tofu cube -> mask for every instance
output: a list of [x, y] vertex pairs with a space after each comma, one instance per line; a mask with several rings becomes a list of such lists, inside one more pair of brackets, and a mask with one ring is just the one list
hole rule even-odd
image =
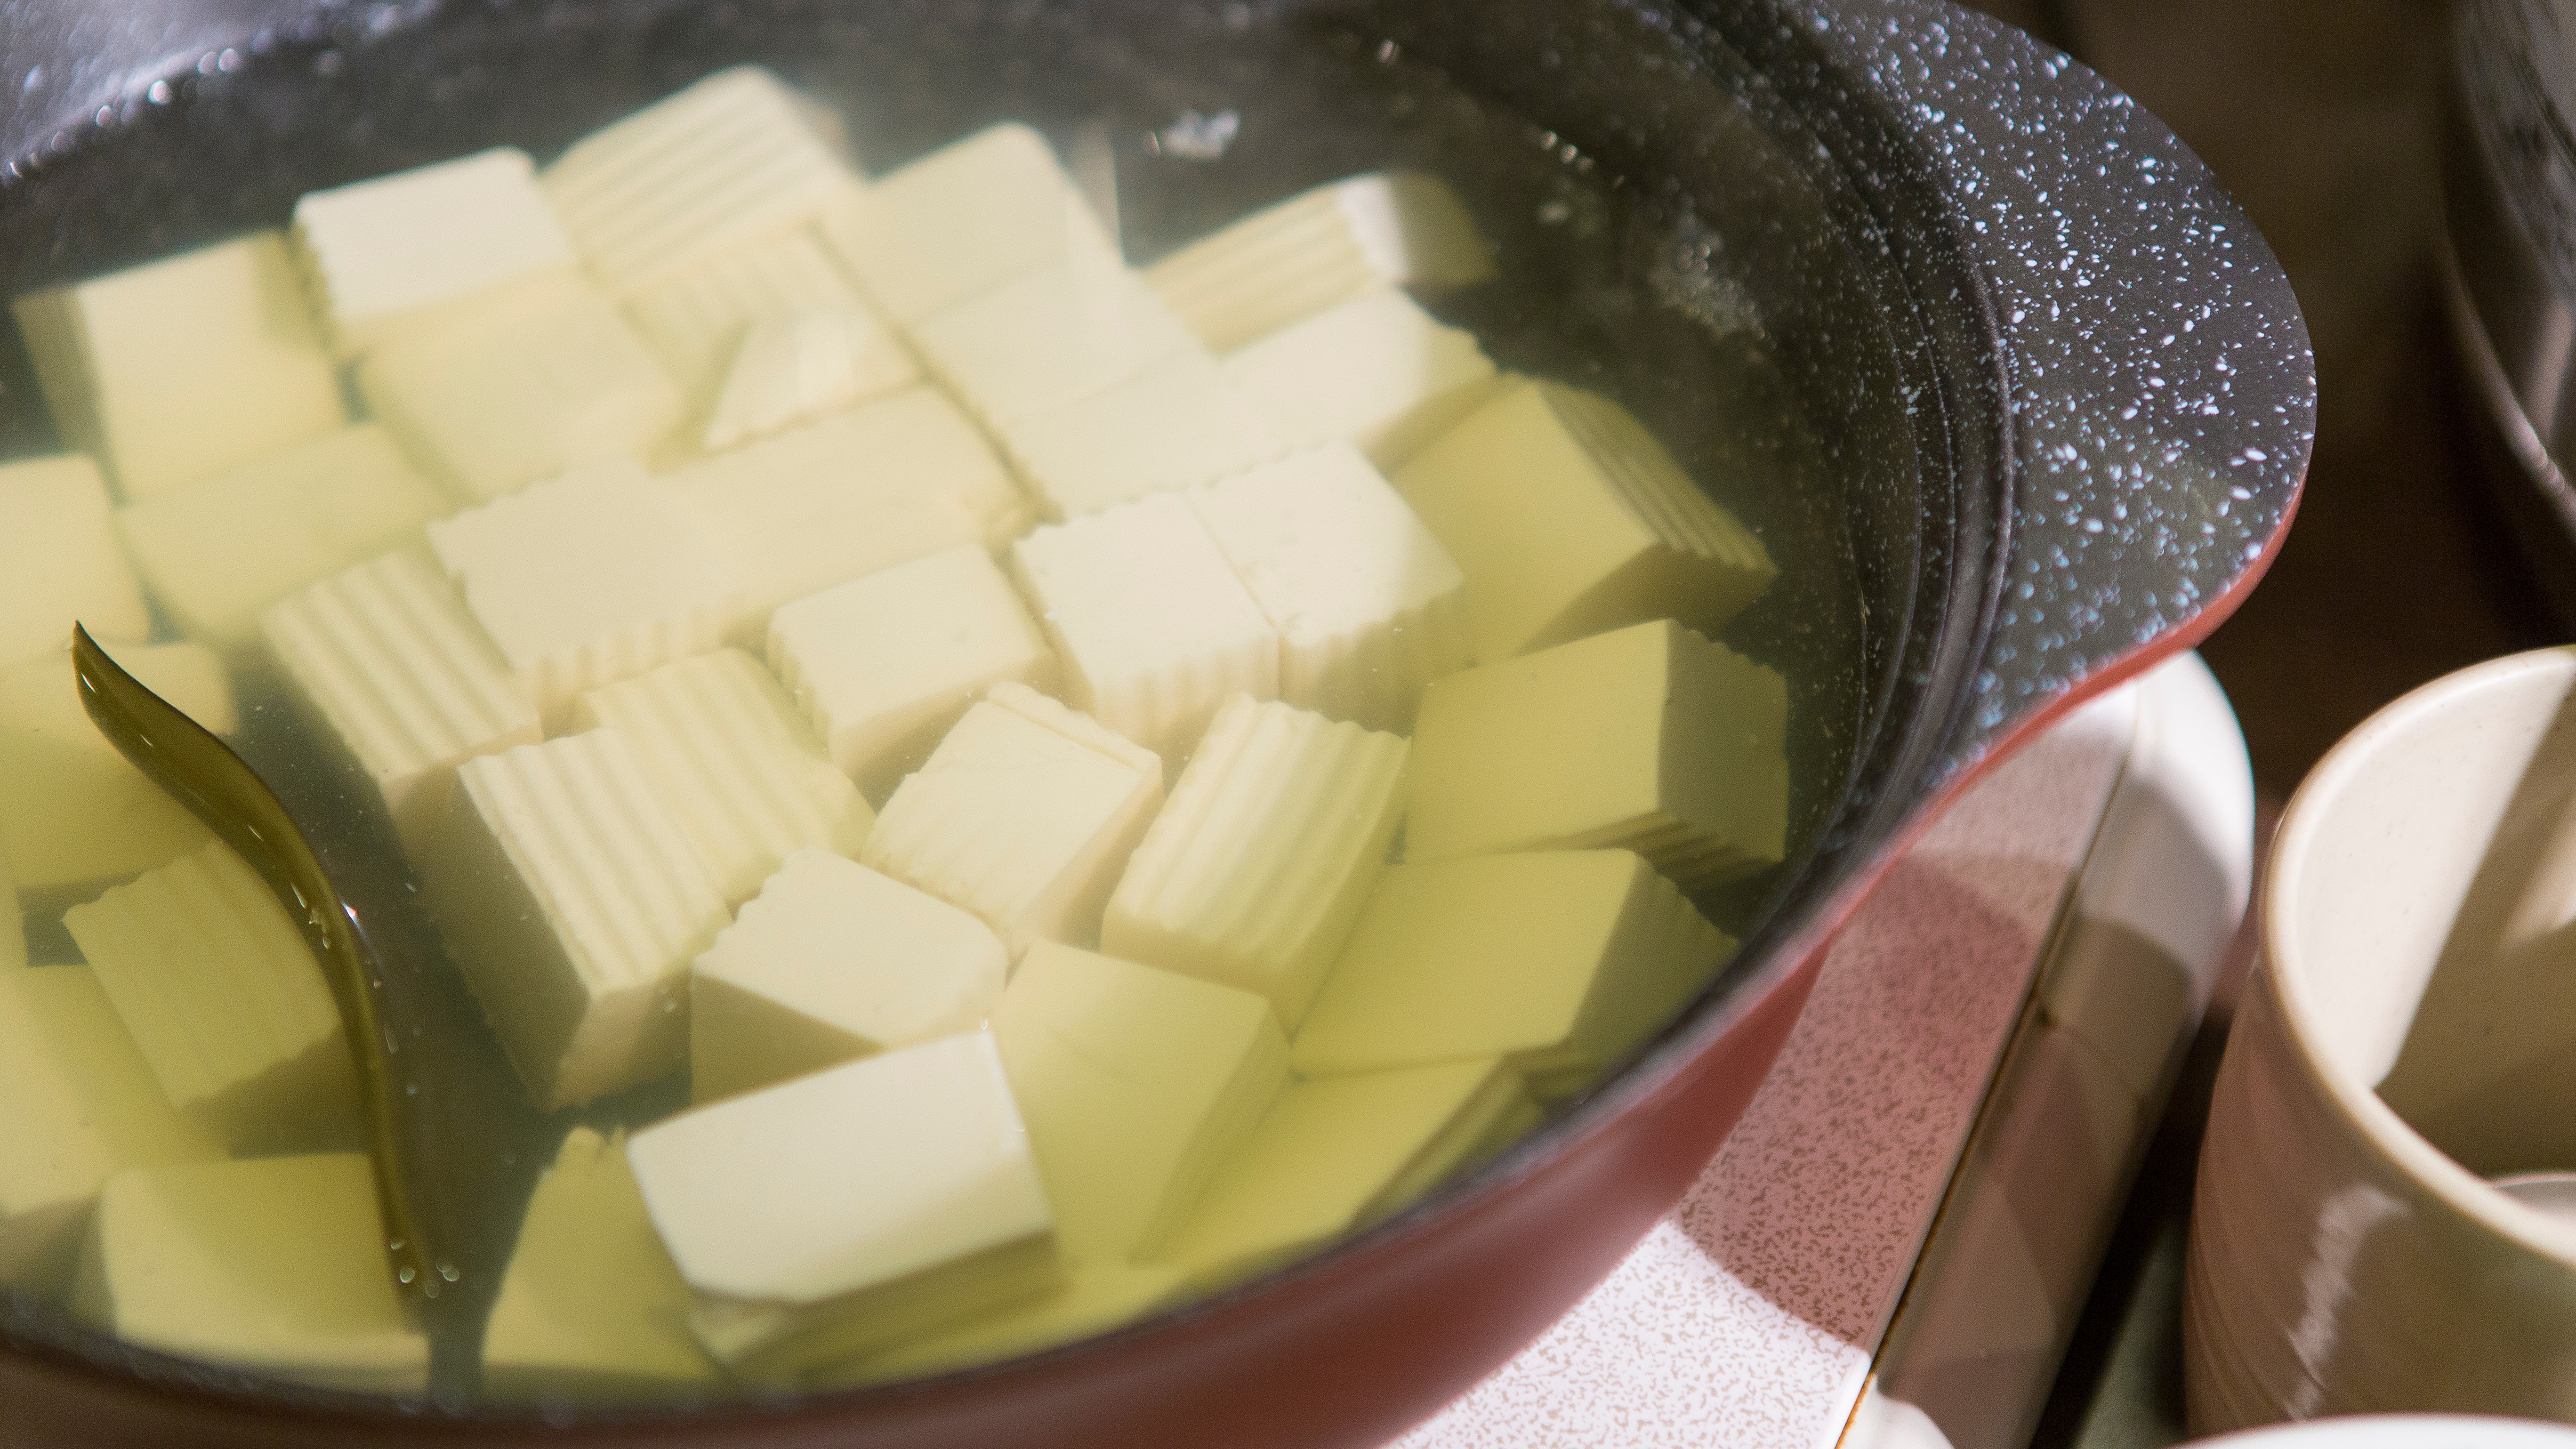
[[917, 364], [877, 317], [861, 303], [809, 309], [753, 324], [744, 336], [711, 407], [701, 442], [715, 452], [853, 407], [863, 401], [909, 388], [922, 381]]
[[1441, 324], [1403, 292], [1382, 289], [1330, 308], [1227, 355], [1223, 374], [1291, 446], [1310, 447], [1341, 441], [1354, 444], [1381, 468], [1394, 468], [1474, 409], [1493, 389], [1496, 372], [1471, 333]]
[[273, 605], [260, 617], [263, 640], [288, 691], [322, 738], [336, 742], [377, 787], [408, 851], [417, 859], [452, 792], [456, 768], [463, 760], [543, 739], [535, 705], [497, 649], [467, 611], [461, 598], [422, 549], [403, 549], [346, 570]]
[[1100, 938], [1105, 953], [1261, 994], [1283, 1027], [1293, 1031], [1303, 1018], [1377, 881], [1405, 809], [1407, 741], [1283, 705], [1236, 696], [1220, 711], [1131, 860], [1107, 908]]
[[1656, 620], [1449, 676], [1427, 691], [1415, 742], [1417, 788], [1407, 830], [1407, 859], [1427, 861], [1518, 851], [1618, 846], [1637, 851], [1687, 890], [1752, 874], [1783, 859], [1789, 778], [1785, 758], [1786, 692], [1783, 677], [1669, 620]]
[[999, 935], [1015, 960], [1039, 939], [1096, 941], [1104, 906], [1123, 866], [1163, 799], [1160, 760], [1094, 722], [1023, 686], [1003, 684], [966, 711], [922, 767], [895, 790], [860, 856], [861, 863], [977, 915]]
[[575, 1126], [534, 1189], [483, 1337], [483, 1390], [503, 1401], [626, 1400], [714, 1385], [718, 1372], [686, 1327], [692, 1294], [653, 1228], [626, 1157], [624, 1141]]
[[997, 682], [1014, 681], [1044, 690], [1055, 686], [1056, 658], [1008, 580], [981, 545], [966, 544], [860, 577], [780, 608], [770, 620], [768, 657], [806, 711], [838, 767], [875, 798], [884, 799], [906, 773], [918, 768], [972, 700]]
[[1154, 794], [1147, 817], [1161, 806], [1163, 776], [1152, 768], [1160, 763], [1156, 754], [1100, 723], [1096, 719], [1030, 687], [1015, 683], [1000, 683], [986, 692], [985, 701], [1011, 710], [1093, 750], [1153, 775]]
[[127, 502], [148, 498], [333, 431], [348, 421], [335, 372], [280, 233], [265, 231], [16, 300], [13, 306], [47, 404], [68, 447], [96, 456]]
[[726, 627], [741, 611], [742, 590], [716, 551], [694, 530], [679, 504], [630, 465], [584, 469], [429, 526], [430, 548], [545, 720], [561, 720], [579, 693], [720, 647]]
[[862, 293], [828, 254], [812, 228], [797, 228], [703, 261], [661, 284], [625, 299], [626, 313], [701, 413], [721, 383], [747, 333], [760, 323], [808, 311], [866, 307]]
[[83, 1250], [72, 1299], [73, 1316], [84, 1325], [138, 1346], [270, 1376], [355, 1392], [416, 1393], [426, 1388], [429, 1354], [426, 1336], [409, 1322], [390, 1268], [371, 1166], [363, 1153], [340, 1153], [133, 1169], [108, 1180]]
[[1145, 270], [1147, 282], [1208, 348], [1227, 352], [1298, 321], [1379, 289], [1403, 285], [1432, 292], [1474, 285], [1495, 277], [1491, 250], [1451, 187], [1420, 172], [1378, 172], [1351, 177], [1299, 193], [1180, 248]]
[[1061, 1250], [1072, 1265], [1106, 1265], [1149, 1255], [1195, 1204], [1215, 1169], [1243, 1140], [1288, 1082], [1286, 1040], [1263, 997], [1048, 941], [1030, 950], [994, 1012], [992, 1029], [1055, 1213]]
[[536, 183], [531, 158], [515, 148], [494, 149], [303, 195], [294, 208], [294, 242], [308, 288], [342, 359], [356, 359], [398, 332], [448, 309], [519, 282], [574, 273], [578, 265], [571, 242]]
[[1276, 457], [1285, 449], [1264, 420], [1224, 382], [1214, 362], [1201, 351], [1179, 352], [1080, 402], [999, 428], [998, 439], [1047, 518], [1058, 522], [1148, 494], [1205, 483]]
[[714, 73], [577, 141], [543, 171], [543, 189], [591, 271], [620, 297], [643, 292], [700, 264], [813, 221], [859, 191], [862, 183], [846, 161], [840, 136], [823, 111], [762, 67], [740, 64]]
[[0, 532], [0, 668], [66, 648], [74, 622], [83, 623], [100, 642], [141, 643], [152, 629], [139, 585], [116, 538], [106, 489], [95, 465], [86, 456], [61, 455], [0, 465], [0, 516], [9, 522]]
[[281, 902], [255, 870], [226, 844], [214, 841], [65, 913], [64, 922], [169, 1101], [204, 1124], [240, 1155], [361, 1146], [357, 1075], [340, 1014], [323, 971]]
[[1580, 1091], [1660, 1029], [1715, 975], [1736, 944], [1705, 921], [1675, 887], [1631, 851], [1598, 850], [1517, 854], [1388, 867], [1293, 1044], [1292, 1063], [1303, 1077], [1327, 1077], [1497, 1055], [1522, 1076], [1539, 1101], [1553, 1101]]
[[1488, 663], [1642, 620], [1668, 616], [1710, 637], [1766, 590], [1777, 571], [1759, 539], [1697, 486], [1635, 418], [1609, 399], [1548, 383], [1517, 380], [1394, 474], [1394, 484], [1463, 569], [1469, 581], [1470, 632], [1476, 658]]
[[688, 966], [728, 922], [725, 903], [704, 863], [614, 730], [600, 729], [468, 760], [458, 768], [458, 788], [421, 864], [424, 884], [449, 946], [531, 1093], [549, 1111], [662, 1077], [682, 1065], [687, 1051], [685, 992]]
[[976, 428], [935, 389], [920, 388], [708, 458], [669, 475], [668, 484], [702, 538], [717, 551], [747, 594], [742, 630], [748, 639], [760, 639], [772, 609], [852, 579], [967, 543], [997, 546], [1026, 527], [1027, 505], [1006, 470]]
[[117, 516], [118, 529], [151, 591], [182, 629], [204, 642], [228, 649], [254, 641], [259, 612], [288, 593], [415, 537], [422, 526], [448, 510], [443, 493], [415, 472], [381, 427], [362, 423], [176, 491], [125, 507]]
[[1160, 1256], [1164, 1263], [1184, 1265], [1194, 1283], [1207, 1288], [1256, 1275], [1396, 1212], [1452, 1175], [1498, 1151], [1539, 1124], [1541, 1115], [1516, 1074], [1494, 1057], [1472, 1059], [1292, 1083], [1216, 1175], [1195, 1211], [1177, 1229]]
[[855, 856], [875, 819], [856, 787], [834, 765], [776, 678], [746, 653], [727, 649], [672, 664], [580, 696], [573, 709], [572, 729], [612, 728], [625, 741], [636, 763], [695, 846], [728, 903], [749, 899], [788, 856], [809, 845]]
[[84, 966], [25, 967], [0, 964], [0, 1099], [9, 1103], [10, 1130], [0, 1136], [0, 1286], [52, 1296], [66, 1288], [92, 1206], [106, 1180], [128, 1168], [220, 1159], [223, 1147], [201, 1124], [173, 1109], [91, 970]]
[[704, 1102], [756, 1089], [861, 1057], [979, 1028], [1002, 991], [1010, 959], [999, 937], [975, 916], [840, 856], [811, 848], [793, 853], [694, 965], [691, 987], [691, 1054], [694, 1100]]
[[1065, 672], [1068, 700], [1120, 734], [1174, 758], [1191, 747], [1222, 699], [1239, 692], [1263, 699], [1277, 698], [1280, 656], [1277, 633], [1185, 496], [1163, 493], [1036, 531], [1012, 546], [1014, 578], [1038, 612]]
[[1132, 272], [1106, 266], [1056, 266], [1025, 275], [912, 324], [914, 341], [930, 371], [988, 428], [1005, 429], [1095, 396], [1167, 359], [1200, 351], [1198, 344]]
[[1119, 266], [1118, 251], [1042, 136], [1027, 126], [1006, 122], [955, 142], [876, 179], [863, 198], [835, 210], [822, 221], [824, 237], [882, 310], [907, 327], [1027, 274], [1072, 262], [1097, 268]]
[[736, 1375], [756, 1382], [793, 1380], [981, 1311], [1046, 1292], [1058, 1279], [1052, 1212], [991, 1034], [978, 1030], [866, 1058], [681, 1114], [636, 1133], [628, 1157], [656, 1230], [698, 1298], [692, 1321], [701, 1342]]
[[[23, 892], [122, 878], [180, 856], [213, 838], [203, 824], [124, 758], [86, 716], [69, 652], [48, 654], [0, 671], [0, 847], [5, 847], [7, 871]], [[114, 651], [118, 663], [154, 692], [218, 735], [240, 729], [234, 696], [221, 656], [201, 645], [128, 647]]]
[[357, 384], [371, 412], [463, 502], [487, 501], [585, 464], [645, 460], [688, 414], [680, 389], [613, 305], [586, 280], [553, 276], [394, 335], [369, 353], [357, 370]]
[[1369, 462], [1347, 444], [1304, 452], [1192, 491], [1191, 504], [1281, 639], [1279, 697], [1291, 703], [1383, 731], [1409, 732], [1423, 684], [1470, 663], [1463, 575], [1442, 546]]

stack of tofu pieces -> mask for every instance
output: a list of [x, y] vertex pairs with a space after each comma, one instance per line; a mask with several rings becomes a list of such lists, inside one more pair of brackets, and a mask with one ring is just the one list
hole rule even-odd
[[[688, 1069], [694, 1106], [631, 1131], [574, 1130], [536, 1190], [486, 1338], [485, 1384], [501, 1396], [625, 1395], [898, 1378], [1066, 1340], [1259, 1271], [1386, 1215], [1511, 1141], [1665, 1026], [1733, 950], [1683, 894], [1778, 862], [1787, 822], [1783, 680], [1710, 639], [1771, 582], [1768, 554], [1622, 407], [1583, 391], [1507, 373], [1413, 298], [1490, 279], [1491, 259], [1456, 196], [1428, 177], [1371, 174], [1308, 191], [1136, 270], [1036, 131], [1001, 124], [869, 178], [828, 114], [765, 70], [722, 70], [537, 165], [505, 148], [305, 196], [292, 226], [18, 301], [69, 455], [0, 468], [0, 574], [0, 854], [31, 901], [59, 900], [87, 963], [0, 972], [0, 1077], [79, 1158], [67, 1173], [0, 1133], [0, 1278], [63, 1289], [83, 1318], [145, 1344], [325, 1382], [401, 1388], [425, 1361], [392, 1289], [351, 1120], [349, 1062], [317, 970], [251, 872], [85, 730], [60, 647], [74, 617], [210, 728], [236, 730], [229, 671], [262, 671], [377, 789], [458, 964], [539, 1103], [575, 1109]], [[269, 1277], [226, 1269], [301, 1240], [331, 1246]]]

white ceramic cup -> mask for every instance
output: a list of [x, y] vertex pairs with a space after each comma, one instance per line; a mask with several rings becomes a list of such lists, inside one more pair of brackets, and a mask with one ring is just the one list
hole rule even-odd
[[2576, 1221], [2514, 1199], [2487, 1178], [2576, 1167], [2576, 647], [2493, 660], [2430, 684], [2388, 706], [2339, 744], [2304, 782], [2282, 819], [2260, 901], [2263, 963], [2241, 1004], [2219, 1075], [2196, 1187], [2185, 1314], [2185, 1383], [2194, 1432], [2211, 1433], [2289, 1418], [2401, 1410], [2481, 1412], [2576, 1421]]

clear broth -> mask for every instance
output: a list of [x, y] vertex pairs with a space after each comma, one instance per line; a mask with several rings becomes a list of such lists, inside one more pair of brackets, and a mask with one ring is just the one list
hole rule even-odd
[[[386, 27], [270, 33], [233, 69], [184, 76], [166, 102], [139, 100], [105, 125], [67, 138], [1, 195], [0, 255], [15, 258], [12, 294], [283, 221], [300, 192], [498, 144], [522, 145], [542, 160], [571, 140], [723, 64], [757, 60], [840, 109], [867, 169], [878, 173], [982, 125], [1011, 118], [1039, 126], [1064, 149], [1080, 127], [1103, 127], [1113, 143], [1124, 251], [1138, 265], [1260, 206], [1344, 174], [1402, 165], [1447, 179], [1499, 247], [1500, 282], [1429, 304], [1479, 336], [1498, 365], [1607, 392], [1639, 415], [1697, 480], [1762, 536], [1782, 571], [1771, 592], [1724, 631], [1724, 642], [1785, 674], [1790, 688], [1791, 864], [1700, 900], [1713, 922], [1740, 938], [1757, 926], [1846, 793], [1867, 710], [1866, 623], [1836, 455], [1780, 349], [1786, 319], [1764, 313], [1760, 281], [1742, 268], [1765, 218], [1716, 212], [1664, 189], [1633, 185], [1577, 145], [1361, 30], [1275, 19], [1242, 5], [1174, 9], [1146, 44], [1035, 12], [991, 13], [926, 3], [870, 8], [717, 5], [620, 26], [596, 13], [433, 10]], [[371, 787], [344, 772], [261, 671], [240, 672], [244, 730], [235, 740], [392, 928], [425, 933], [406, 867]], [[687, 1104], [685, 1079], [668, 1080], [553, 1117], [529, 1109], [488, 1125], [508, 1170], [492, 1175], [488, 1213], [507, 1243], [535, 1177], [571, 1125], [636, 1126]], [[12, 457], [57, 446], [15, 335], [0, 347], [0, 445]], [[92, 888], [27, 899], [31, 960], [78, 960], [60, 915]], [[0, 1323], [45, 1339], [79, 1340], [52, 1305], [18, 1294]], [[485, 1040], [460, 1048], [507, 1072]], [[473, 1356], [472, 1344], [442, 1344], [441, 1363]]]

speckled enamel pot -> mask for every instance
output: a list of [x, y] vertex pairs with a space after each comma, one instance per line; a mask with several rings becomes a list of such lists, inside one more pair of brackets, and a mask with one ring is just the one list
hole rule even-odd
[[[0, 37], [23, 98], [0, 135], [13, 179], [0, 193], [0, 277], [13, 291], [283, 217], [299, 191], [505, 141], [539, 154], [720, 64], [757, 59], [853, 111], [862, 153], [880, 166], [1001, 115], [1110, 123], [1129, 255], [1142, 259], [1263, 199], [1393, 158], [1452, 174], [1503, 246], [1503, 301], [1457, 305], [1502, 363], [1574, 376], [1625, 401], [1766, 538], [1783, 578], [1727, 637], [1792, 680], [1794, 809], [1804, 844], [1748, 898], [1705, 903], [1745, 935], [1737, 962], [1674, 1024], [1595, 1090], [1505, 1157], [1335, 1250], [1181, 1311], [1049, 1353], [913, 1384], [750, 1407], [713, 1405], [559, 1426], [532, 1415], [416, 1409], [254, 1383], [103, 1343], [27, 1307], [0, 1316], [0, 1422], [15, 1442], [270, 1444], [587, 1442], [640, 1445], [1375, 1445], [1508, 1358], [1595, 1283], [1692, 1180], [1748, 1101], [1806, 997], [1823, 944], [1896, 853], [1983, 766], [2079, 699], [2200, 638], [2252, 587], [2291, 516], [2313, 435], [2314, 376], [2298, 308], [2268, 248], [2198, 161], [2157, 121], [2068, 58], [1941, 0], [1096, 0], [450, 0], [445, 4], [142, 0], [115, 7], [29, 2]], [[1219, 160], [1155, 137], [1230, 111], [1236, 139]]]

